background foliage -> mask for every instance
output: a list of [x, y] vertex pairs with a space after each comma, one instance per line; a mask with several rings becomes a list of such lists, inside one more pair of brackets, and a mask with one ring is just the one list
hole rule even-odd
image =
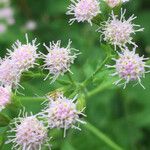
[[[69, 0], [15, 0], [11, 5], [15, 11], [15, 17], [16, 23], [7, 30], [4, 34], [0, 34], [0, 54], [3, 58], [6, 52], [6, 48], [10, 48], [12, 43], [18, 39], [25, 41], [24, 36], [26, 32], [29, 34], [30, 39], [37, 37], [39, 43], [47, 43], [50, 41], [62, 40], [62, 45], [66, 45], [69, 38], [73, 41], [73, 47], [80, 50], [82, 53], [78, 58], [72, 67], [73, 75], [73, 79], [79, 82], [81, 82], [94, 71], [98, 63], [104, 59], [105, 50], [99, 41], [99, 33], [95, 32], [97, 26], [95, 25], [91, 26], [87, 24], [81, 24], [74, 23], [71, 27], [68, 23], [69, 17], [65, 15], [65, 13], [69, 4]], [[86, 99], [86, 112], [87, 117], [86, 120], [104, 133], [125, 150], [150, 150], [150, 80], [150, 75], [147, 75], [143, 82], [147, 90], [143, 90], [140, 86], [133, 87], [129, 84], [125, 90], [116, 87], [112, 85], [107, 86], [107, 88], [93, 95]], [[98, 150], [112, 150], [109, 146], [99, 139], [89, 130], [82, 125], [82, 132], [71, 130], [68, 132], [68, 136], [64, 139], [62, 135], [62, 132], [52, 131], [51, 135], [55, 135], [52, 141], [52, 150], [89, 150], [93, 149]], [[135, 38], [136, 41], [139, 46], [138, 51], [141, 55], [150, 56], [150, 37], [149, 39], [150, 31], [150, 5], [149, 0], [130, 0], [130, 2], [122, 6], [127, 9], [127, 15], [136, 14], [138, 17], [135, 22], [145, 28], [144, 32], [137, 34]], [[42, 106], [40, 105], [41, 101], [37, 99], [30, 99], [30, 97], [34, 97], [37, 95], [42, 96], [58, 87], [62, 86], [61, 84], [57, 83], [50, 85], [50, 81], [43, 81], [43, 78], [37, 78], [33, 77], [22, 80], [22, 84], [25, 88], [25, 90], [19, 90], [28, 98], [21, 98], [22, 104], [26, 107], [28, 111], [33, 111], [33, 113], [39, 112]], [[37, 29], [34, 31], [26, 31], [22, 30], [22, 25], [28, 20], [35, 20], [37, 23]], [[107, 72], [103, 71], [103, 74], [98, 74], [93, 86], [97, 87], [105, 77], [108, 82], [110, 79]], [[3, 143], [4, 136], [6, 127], [0, 129], [0, 143]], [[5, 150], [10, 149], [10, 146], [4, 145], [0, 149]], [[39, 51], [47, 52], [41, 44]]]

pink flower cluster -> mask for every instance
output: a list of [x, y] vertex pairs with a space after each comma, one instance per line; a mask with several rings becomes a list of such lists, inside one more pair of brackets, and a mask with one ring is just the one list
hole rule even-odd
[[80, 128], [74, 124], [78, 123], [76, 122], [82, 123], [84, 124], [85, 122], [80, 119], [79, 116], [79, 115], [86, 116], [82, 113], [83, 109], [82, 111], [78, 111], [77, 108], [76, 103], [73, 102], [78, 98], [76, 97], [72, 98], [74, 99], [69, 99], [63, 96], [63, 94], [59, 93], [61, 94], [56, 94], [58, 95], [54, 98], [49, 97], [49, 102], [42, 114], [42, 118], [46, 118], [48, 123], [48, 127], [52, 129], [53, 128], [63, 128], [64, 130], [64, 138], [66, 134], [66, 130], [70, 128], [74, 128], [80, 130]]
[[7, 106], [10, 102], [11, 98], [11, 88], [10, 87], [6, 87], [0, 86], [0, 111], [6, 107], [6, 104]]
[[[119, 20], [118, 17], [119, 16], [114, 15], [113, 11], [109, 19], [103, 23], [101, 27], [97, 30], [101, 33], [101, 39], [102, 39], [107, 42], [111, 44], [112, 45], [114, 45], [116, 51], [116, 49], [117, 45], [119, 48], [125, 48], [127, 44], [130, 44], [135, 46], [136, 47], [138, 46], [131, 40], [133, 40], [132, 35], [134, 35], [136, 32], [143, 31], [143, 28], [137, 28], [140, 26], [132, 23], [132, 22], [136, 17], [133, 15], [126, 20], [124, 14], [125, 16], [126, 10], [122, 11], [121, 9], [121, 15]], [[137, 29], [135, 29], [136, 27]]]
[[4, 86], [10, 86], [13, 88], [17, 88], [19, 84], [19, 86], [20, 86], [19, 82], [21, 77], [21, 74], [31, 68], [36, 64], [36, 60], [39, 56], [37, 52], [37, 49], [39, 44], [35, 45], [36, 39], [34, 40], [30, 43], [28, 40], [27, 34], [26, 37], [27, 42], [26, 44], [22, 44], [19, 40], [12, 46], [13, 50], [9, 50], [8, 48], [8, 57], [5, 58], [1, 60], [0, 65], [0, 84]]
[[128, 1], [130, 0], [105, 0], [105, 1], [109, 7], [113, 8], [119, 5]]
[[[144, 87], [141, 82], [141, 78], [145, 76], [145, 72], [146, 73], [150, 72], [146, 70], [146, 68], [150, 68], [149, 64], [148, 66], [144, 61], [148, 59], [143, 57], [141, 57], [137, 54], [136, 54], [135, 50], [138, 46], [137, 45], [133, 40], [133, 35], [137, 32], [145, 30], [138, 25], [133, 23], [133, 21], [137, 18], [133, 15], [131, 15], [127, 20], [125, 17], [126, 10], [121, 9], [121, 13], [120, 17], [113, 12], [115, 11], [112, 11], [109, 18], [104, 20], [100, 25], [100, 26], [97, 31], [101, 33], [100, 39], [108, 43], [109, 44], [114, 46], [115, 52], [119, 49], [123, 52], [116, 52], [120, 55], [118, 59], [113, 59], [117, 63], [114, 65], [105, 65], [109, 68], [115, 68], [116, 72], [112, 75], [118, 75], [120, 79], [114, 83], [116, 84], [114, 85], [121, 85], [123, 84], [125, 89], [127, 83], [131, 81], [138, 81], [139, 84], [144, 88]], [[76, 20], [79, 22], [87, 21], [91, 24], [92, 24], [92, 20], [97, 16], [102, 19], [103, 11], [101, 15], [100, 12], [100, 6], [98, 6], [102, 4], [95, 0], [94, 1], [90, 0], [79, 0], [75, 1], [73, 0], [69, 7], [68, 6], [68, 10], [67, 14], [70, 15], [74, 15], [74, 19], [70, 19], [71, 24]], [[130, 0], [104, 0], [111, 9], [120, 5], [126, 2]], [[134, 51], [129, 51], [128, 45], [129, 47], [130, 45], [134, 47]], [[123, 81], [124, 79], [124, 83], [119, 83]], [[94, 16], [92, 12], [96, 12], [94, 14]]]
[[44, 63], [44, 68], [48, 70], [49, 72], [49, 73], [45, 79], [50, 75], [52, 75], [53, 80], [51, 81], [53, 82], [57, 79], [59, 75], [62, 75], [68, 71], [72, 73], [70, 70], [71, 64], [73, 64], [75, 59], [79, 53], [75, 53], [72, 51], [79, 51], [73, 48], [71, 48], [71, 43], [72, 43], [69, 39], [69, 43], [68, 43], [67, 47], [61, 47], [61, 41], [57, 41], [56, 43], [52, 42], [50, 42], [50, 46], [49, 47], [44, 44], [44, 45], [48, 51], [48, 54], [42, 54], [45, 64]]
[[50, 138], [48, 138], [47, 128], [44, 126], [43, 122], [39, 121], [35, 115], [27, 116], [27, 112], [23, 117], [19, 117], [14, 119], [14, 123], [13, 121], [11, 125], [11, 130], [8, 132], [15, 134], [12, 136], [13, 135], [8, 136], [9, 138], [9, 140], [5, 143], [13, 143], [13, 145], [11, 149], [15, 149], [16, 150], [20, 149], [25, 150], [41, 150], [42, 146], [43, 145], [47, 146], [50, 150], [50, 146], [49, 142]]
[[56, 128], [60, 129], [60, 128], [64, 129], [64, 138], [66, 134], [66, 130], [70, 128], [74, 128], [80, 130], [79, 126], [76, 126], [77, 123], [81, 123], [84, 124], [85, 122], [80, 119], [81, 116], [85, 116], [82, 112], [83, 110], [79, 111], [78, 109], [77, 111], [76, 103], [74, 103], [77, 97], [73, 99], [69, 99], [65, 97], [64, 97], [62, 93], [58, 93], [53, 97], [54, 96], [49, 96], [47, 102], [48, 100], [48, 103], [45, 109], [40, 113], [36, 115], [30, 114], [32, 115], [28, 116], [24, 109], [23, 112], [23, 117], [20, 117], [22, 113], [20, 113], [18, 118], [15, 118], [11, 124], [10, 125], [10, 129], [9, 133], [12, 135], [8, 135], [8, 141], [5, 143], [11, 143], [13, 144], [12, 149], [19, 150], [17, 149], [28, 150], [41, 150], [42, 146], [47, 146], [50, 150], [51, 144], [50, 146], [49, 142], [51, 138], [48, 137], [49, 135], [48, 129]]
[[[120, 79], [113, 84], [118, 85], [124, 85], [124, 88], [127, 86], [125, 85], [131, 81], [139, 81], [136, 83], [139, 83], [144, 89], [144, 87], [141, 82], [141, 80], [140, 78], [145, 76], [145, 73], [148, 73], [145, 70], [145, 68], [150, 68], [150, 66], [146, 65], [147, 64], [143, 61], [146, 60], [148, 59], [143, 57], [141, 57], [137, 54], [135, 52], [135, 48], [133, 51], [129, 51], [127, 48], [123, 53], [119, 53], [119, 57], [118, 59], [114, 59], [116, 63], [117, 64], [110, 66], [111, 65], [107, 65], [108, 68], [115, 68], [116, 72], [112, 74], [112, 76], [119, 75]], [[122, 83], [121, 83], [124, 79], [126, 81]]]
[[92, 19], [98, 15], [101, 11], [100, 10], [100, 5], [99, 7], [100, 3], [99, 0], [74, 0], [70, 1], [72, 2], [68, 8], [67, 15], [72, 15], [75, 17], [71, 19], [70, 19], [69, 23], [71, 24], [76, 20], [78, 22], [82, 22], [86, 21], [90, 23], [92, 26]]

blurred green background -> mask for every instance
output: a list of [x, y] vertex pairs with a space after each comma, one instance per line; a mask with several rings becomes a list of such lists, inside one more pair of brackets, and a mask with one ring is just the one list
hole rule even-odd
[[[69, 0], [12, 0], [10, 5], [14, 10], [15, 23], [7, 28], [5, 32], [0, 34], [0, 53], [1, 57], [4, 57], [6, 53], [6, 48], [11, 48], [11, 45], [18, 39], [25, 41], [24, 34], [28, 33], [30, 40], [37, 36], [37, 41], [41, 43], [39, 50], [45, 53], [46, 51], [42, 44], [51, 41], [62, 40], [62, 45], [66, 46], [69, 38], [73, 41], [73, 47], [80, 50], [82, 52], [71, 69], [74, 72], [73, 79], [79, 82], [83, 81], [87, 77], [94, 71], [97, 65], [104, 57], [105, 53], [99, 41], [99, 33], [95, 32], [97, 25], [90, 26], [89, 24], [75, 23], [71, 26], [68, 23], [69, 17], [65, 15], [68, 6], [70, 2]], [[87, 116], [86, 120], [92, 124], [98, 129], [102, 131], [125, 150], [150, 150], [150, 75], [148, 74], [145, 79], [142, 80], [147, 90], [143, 90], [139, 85], [133, 88], [132, 85], [128, 85], [126, 89], [117, 88], [112, 85], [97, 94], [86, 99], [86, 110], [85, 112]], [[61, 133], [56, 132], [52, 133], [54, 136], [52, 140], [52, 149], [55, 150], [112, 150], [109, 146], [99, 139], [83, 126], [81, 132], [73, 130], [68, 131], [68, 136], [64, 139]], [[140, 55], [144, 54], [146, 57], [150, 56], [150, 0], [131, 0], [128, 3], [122, 6], [128, 10], [126, 16], [129, 16], [133, 13], [138, 16], [135, 22], [145, 28], [144, 32], [138, 33], [134, 38], [139, 46], [138, 51]], [[37, 95], [42, 96], [51, 91], [62, 86], [57, 83], [50, 85], [50, 81], [43, 81], [43, 78], [35, 79], [34, 77], [29, 79], [23, 80], [21, 84], [25, 87], [25, 90], [20, 90], [27, 97], [34, 97]], [[34, 101], [26, 98], [22, 99], [22, 103], [28, 111], [32, 111], [35, 113], [39, 112], [42, 106], [40, 104], [41, 102], [35, 99]], [[34, 20], [36, 23], [36, 29], [31, 31], [24, 26], [28, 20]], [[4, 145], [0, 150], [9, 150], [12, 145]], [[102, 76], [108, 79], [110, 78], [106, 73]], [[99, 82], [95, 81], [94, 87], [98, 86]], [[2, 133], [0, 138], [2, 142]], [[102, 75], [100, 73], [97, 78]]]

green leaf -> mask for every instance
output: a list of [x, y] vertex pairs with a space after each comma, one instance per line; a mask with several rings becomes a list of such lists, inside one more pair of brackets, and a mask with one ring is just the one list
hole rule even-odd
[[5, 116], [4, 114], [0, 113], [0, 127], [4, 127], [8, 125], [10, 121], [9, 117]]

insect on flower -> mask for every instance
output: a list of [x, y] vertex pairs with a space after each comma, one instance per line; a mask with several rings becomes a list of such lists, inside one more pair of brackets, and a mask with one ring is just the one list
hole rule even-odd
[[49, 128], [60, 128], [64, 129], [64, 138], [66, 135], [66, 130], [70, 128], [74, 128], [80, 130], [82, 130], [76, 125], [78, 122], [84, 124], [86, 123], [80, 119], [79, 116], [79, 115], [86, 116], [82, 113], [84, 109], [80, 111], [77, 110], [76, 103], [74, 103], [77, 97], [73, 98], [74, 99], [69, 99], [63, 96], [61, 92], [59, 96], [57, 94], [57, 99], [53, 100], [53, 98], [48, 100], [50, 100], [50, 101], [46, 107], [46, 109], [44, 109], [42, 114], [40, 115], [47, 120]]

